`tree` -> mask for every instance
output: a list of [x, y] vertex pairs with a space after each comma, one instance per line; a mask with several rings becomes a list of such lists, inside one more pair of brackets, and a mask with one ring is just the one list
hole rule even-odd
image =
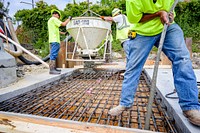
[[[48, 39], [47, 22], [48, 20], [51, 16], [50, 11], [53, 9], [58, 8], [54, 5], [49, 6], [46, 2], [40, 1], [39, 1], [34, 9], [26, 10], [19, 10], [15, 15], [16, 19], [22, 21], [22, 23], [20, 31], [17, 35], [23, 39], [19, 40], [21, 42], [24, 40], [29, 41], [33, 44], [36, 49], [40, 49], [41, 54], [44, 56], [48, 55], [49, 49]], [[198, 18], [200, 17], [200, 1], [194, 0], [194, 1], [187, 3], [189, 2], [179, 3], [179, 4], [176, 8], [176, 16], [175, 20], [182, 28], [184, 32], [187, 37], [192, 37], [199, 40], [200, 38], [199, 32], [200, 28], [199, 22]], [[96, 4], [94, 4], [90, 6], [90, 10], [100, 15], [101, 16], [111, 16], [111, 14], [112, 10], [116, 7], [121, 9], [124, 15], [126, 12], [126, 1], [124, 0], [119, 0], [115, 2], [114, 1], [116, 0], [107, 0], [107, 1], [111, 2], [104, 5]], [[88, 10], [88, 3], [86, 2], [76, 3], [75, 0], [74, 0], [74, 4], [67, 4], [64, 10], [65, 11], [61, 11], [62, 15], [62, 21], [68, 18], [68, 16], [78, 17]], [[121, 48], [117, 41], [114, 39], [113, 45], [114, 50], [120, 50]], [[113, 36], [115, 39], [115, 34], [116, 28], [114, 23], [112, 26], [112, 32]], [[65, 27], [64, 27], [59, 30], [66, 31]]]

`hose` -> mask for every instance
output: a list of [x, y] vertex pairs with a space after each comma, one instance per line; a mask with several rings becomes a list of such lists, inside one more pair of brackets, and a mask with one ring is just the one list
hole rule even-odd
[[[7, 36], [10, 38], [12, 38], [10, 33], [8, 29], [4, 23], [2, 19], [0, 19], [0, 25], [2, 29], [4, 32], [5, 33], [7, 33]], [[7, 31], [4, 31], [5, 30]]]
[[[38, 61], [31, 61], [27, 59], [23, 56], [21, 55], [22, 56], [18, 56], [18, 57], [21, 61], [27, 65], [33, 65], [31, 64], [39, 65], [42, 63]], [[48, 54], [46, 57], [42, 59], [45, 63], [47, 61], [51, 58], [50, 57]]]

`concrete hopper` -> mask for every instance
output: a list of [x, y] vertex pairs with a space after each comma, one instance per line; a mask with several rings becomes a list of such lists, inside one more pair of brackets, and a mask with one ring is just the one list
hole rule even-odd
[[104, 21], [101, 19], [97, 17], [74, 17], [67, 26], [66, 28], [67, 30], [70, 34], [75, 40], [82, 49], [85, 49], [92, 50], [98, 47], [98, 46], [106, 37], [108, 33], [111, 29], [111, 23]]

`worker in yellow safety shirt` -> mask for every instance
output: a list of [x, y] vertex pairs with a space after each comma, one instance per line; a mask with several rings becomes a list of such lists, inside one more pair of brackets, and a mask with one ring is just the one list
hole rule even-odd
[[60, 47], [60, 33], [63, 34], [59, 31], [59, 27], [62, 26], [66, 26], [72, 18], [70, 15], [69, 18], [64, 21], [65, 22], [60, 21], [61, 14], [59, 10], [53, 9], [51, 12], [52, 17], [48, 20], [48, 27], [49, 41], [51, 49], [50, 50], [50, 60], [49, 67], [50, 69], [49, 74], [60, 74], [61, 72], [61, 70], [59, 70], [56, 68], [55, 61], [58, 56], [58, 54]]
[[[129, 23], [126, 15], [122, 14], [122, 11], [118, 8], [114, 8], [112, 12], [112, 17], [108, 16], [100, 16], [100, 18], [104, 19], [102, 20], [110, 21], [114, 21], [116, 24], [116, 39], [120, 41], [121, 43], [122, 48], [123, 46], [123, 45], [126, 41], [130, 39], [130, 36], [129, 38], [128, 34], [130, 31], [130, 30], [133, 26], [134, 25]], [[134, 39], [134, 36], [133, 37]]]
[[[200, 103], [198, 99], [198, 95], [199, 93], [197, 85], [197, 79], [193, 69], [189, 51], [186, 46], [184, 39], [184, 34], [182, 30], [178, 24], [174, 20], [175, 15], [175, 11], [171, 11], [171, 8], [175, 1], [173, 0], [126, 0], [126, 9], [127, 17], [130, 23], [134, 23], [134, 29], [137, 33], [137, 35], [134, 39], [130, 39], [127, 44], [123, 44], [124, 49], [126, 49], [127, 56], [126, 69], [122, 86], [120, 101], [118, 106], [114, 107], [108, 111], [108, 114], [112, 116], [120, 116], [123, 112], [132, 108], [134, 104], [134, 99], [136, 94], [141, 73], [144, 65], [150, 52], [154, 46], [157, 47], [160, 45], [160, 40], [164, 39], [163, 44], [162, 50], [171, 62], [172, 66], [173, 84], [176, 90], [178, 97], [178, 102], [182, 111], [183, 115], [188, 119], [188, 121], [197, 126], [200, 126]], [[165, 25], [168, 25], [163, 38], [163, 32]], [[181, 114], [181, 110], [179, 113]]]

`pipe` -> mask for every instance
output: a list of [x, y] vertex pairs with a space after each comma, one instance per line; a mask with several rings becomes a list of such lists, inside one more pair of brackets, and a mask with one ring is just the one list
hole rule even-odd
[[[11, 32], [11, 37], [12, 35], [13, 40], [19, 44], [19, 42], [16, 36], [13, 25], [12, 24], [12, 18], [2, 10], [0, 10], [0, 14], [4, 15], [5, 16], [8, 23], [9, 28]], [[16, 51], [15, 51], [5, 48], [6, 51], [15, 57], [17, 57], [21, 55], [22, 55], [22, 49], [21, 51], [20, 47], [16, 47]], [[6, 37], [5, 39], [7, 39]]]
[[3, 19], [0, 19], [0, 26], [4, 32], [5, 34], [6, 32], [6, 35], [10, 38], [12, 38], [10, 33], [7, 27], [3, 21]]
[[1, 36], [6, 39], [8, 39], [9, 43], [10, 42], [21, 49], [28, 54], [43, 64], [47, 67], [49, 68], [49, 65], [45, 62], [30, 52], [24, 48], [19, 44], [14, 41], [3, 34], [1, 32], [0, 35]]
[[[32, 65], [33, 64], [37, 65], [42, 64], [40, 62], [36, 61], [31, 61], [25, 58], [25, 57], [21, 55], [17, 57], [24, 63], [28, 65]], [[12, 37], [9, 30], [8, 29], [4, 23], [2, 19], [0, 19], [0, 26], [4, 31], [5, 29], [4, 33], [8, 33], [6, 35], [10, 38], [12, 39]], [[49, 55], [44, 58], [42, 60], [46, 62], [47, 61], [50, 59]], [[17, 48], [14, 44], [14, 50], [17, 51]]]
[[[33, 65], [31, 64], [39, 65], [42, 63], [39, 61], [31, 61], [22, 56], [22, 52], [21, 48], [16, 46], [17, 45], [14, 45], [15, 51], [5, 48], [4, 47], [5, 51], [6, 51], [15, 57], [17, 57], [24, 63], [28, 65]], [[8, 24], [9, 28], [11, 32], [9, 32], [9, 30], [7, 28], [6, 26], [6, 31], [9, 38], [13, 39], [16, 43], [20, 44], [15, 33], [14, 27], [13, 26], [11, 17], [7, 15], [4, 11], [0, 10], [0, 14], [2, 14], [6, 17]], [[3, 30], [5, 25], [4, 23], [0, 18], [0, 25], [2, 28]], [[50, 58], [48, 54], [46, 57], [42, 59], [45, 62], [49, 60]], [[70, 36], [67, 36], [66, 40], [68, 41], [72, 39], [72, 36], [68, 35]]]
[[[8, 24], [8, 28], [9, 27], [12, 38], [16, 43], [20, 44], [15, 33], [15, 31], [12, 23], [12, 19], [9, 17], [6, 18]], [[22, 55], [22, 49], [21, 48], [16, 46], [16, 51], [11, 50], [9, 49], [5, 49], [6, 51], [15, 57], [17, 57], [21, 55]]]

